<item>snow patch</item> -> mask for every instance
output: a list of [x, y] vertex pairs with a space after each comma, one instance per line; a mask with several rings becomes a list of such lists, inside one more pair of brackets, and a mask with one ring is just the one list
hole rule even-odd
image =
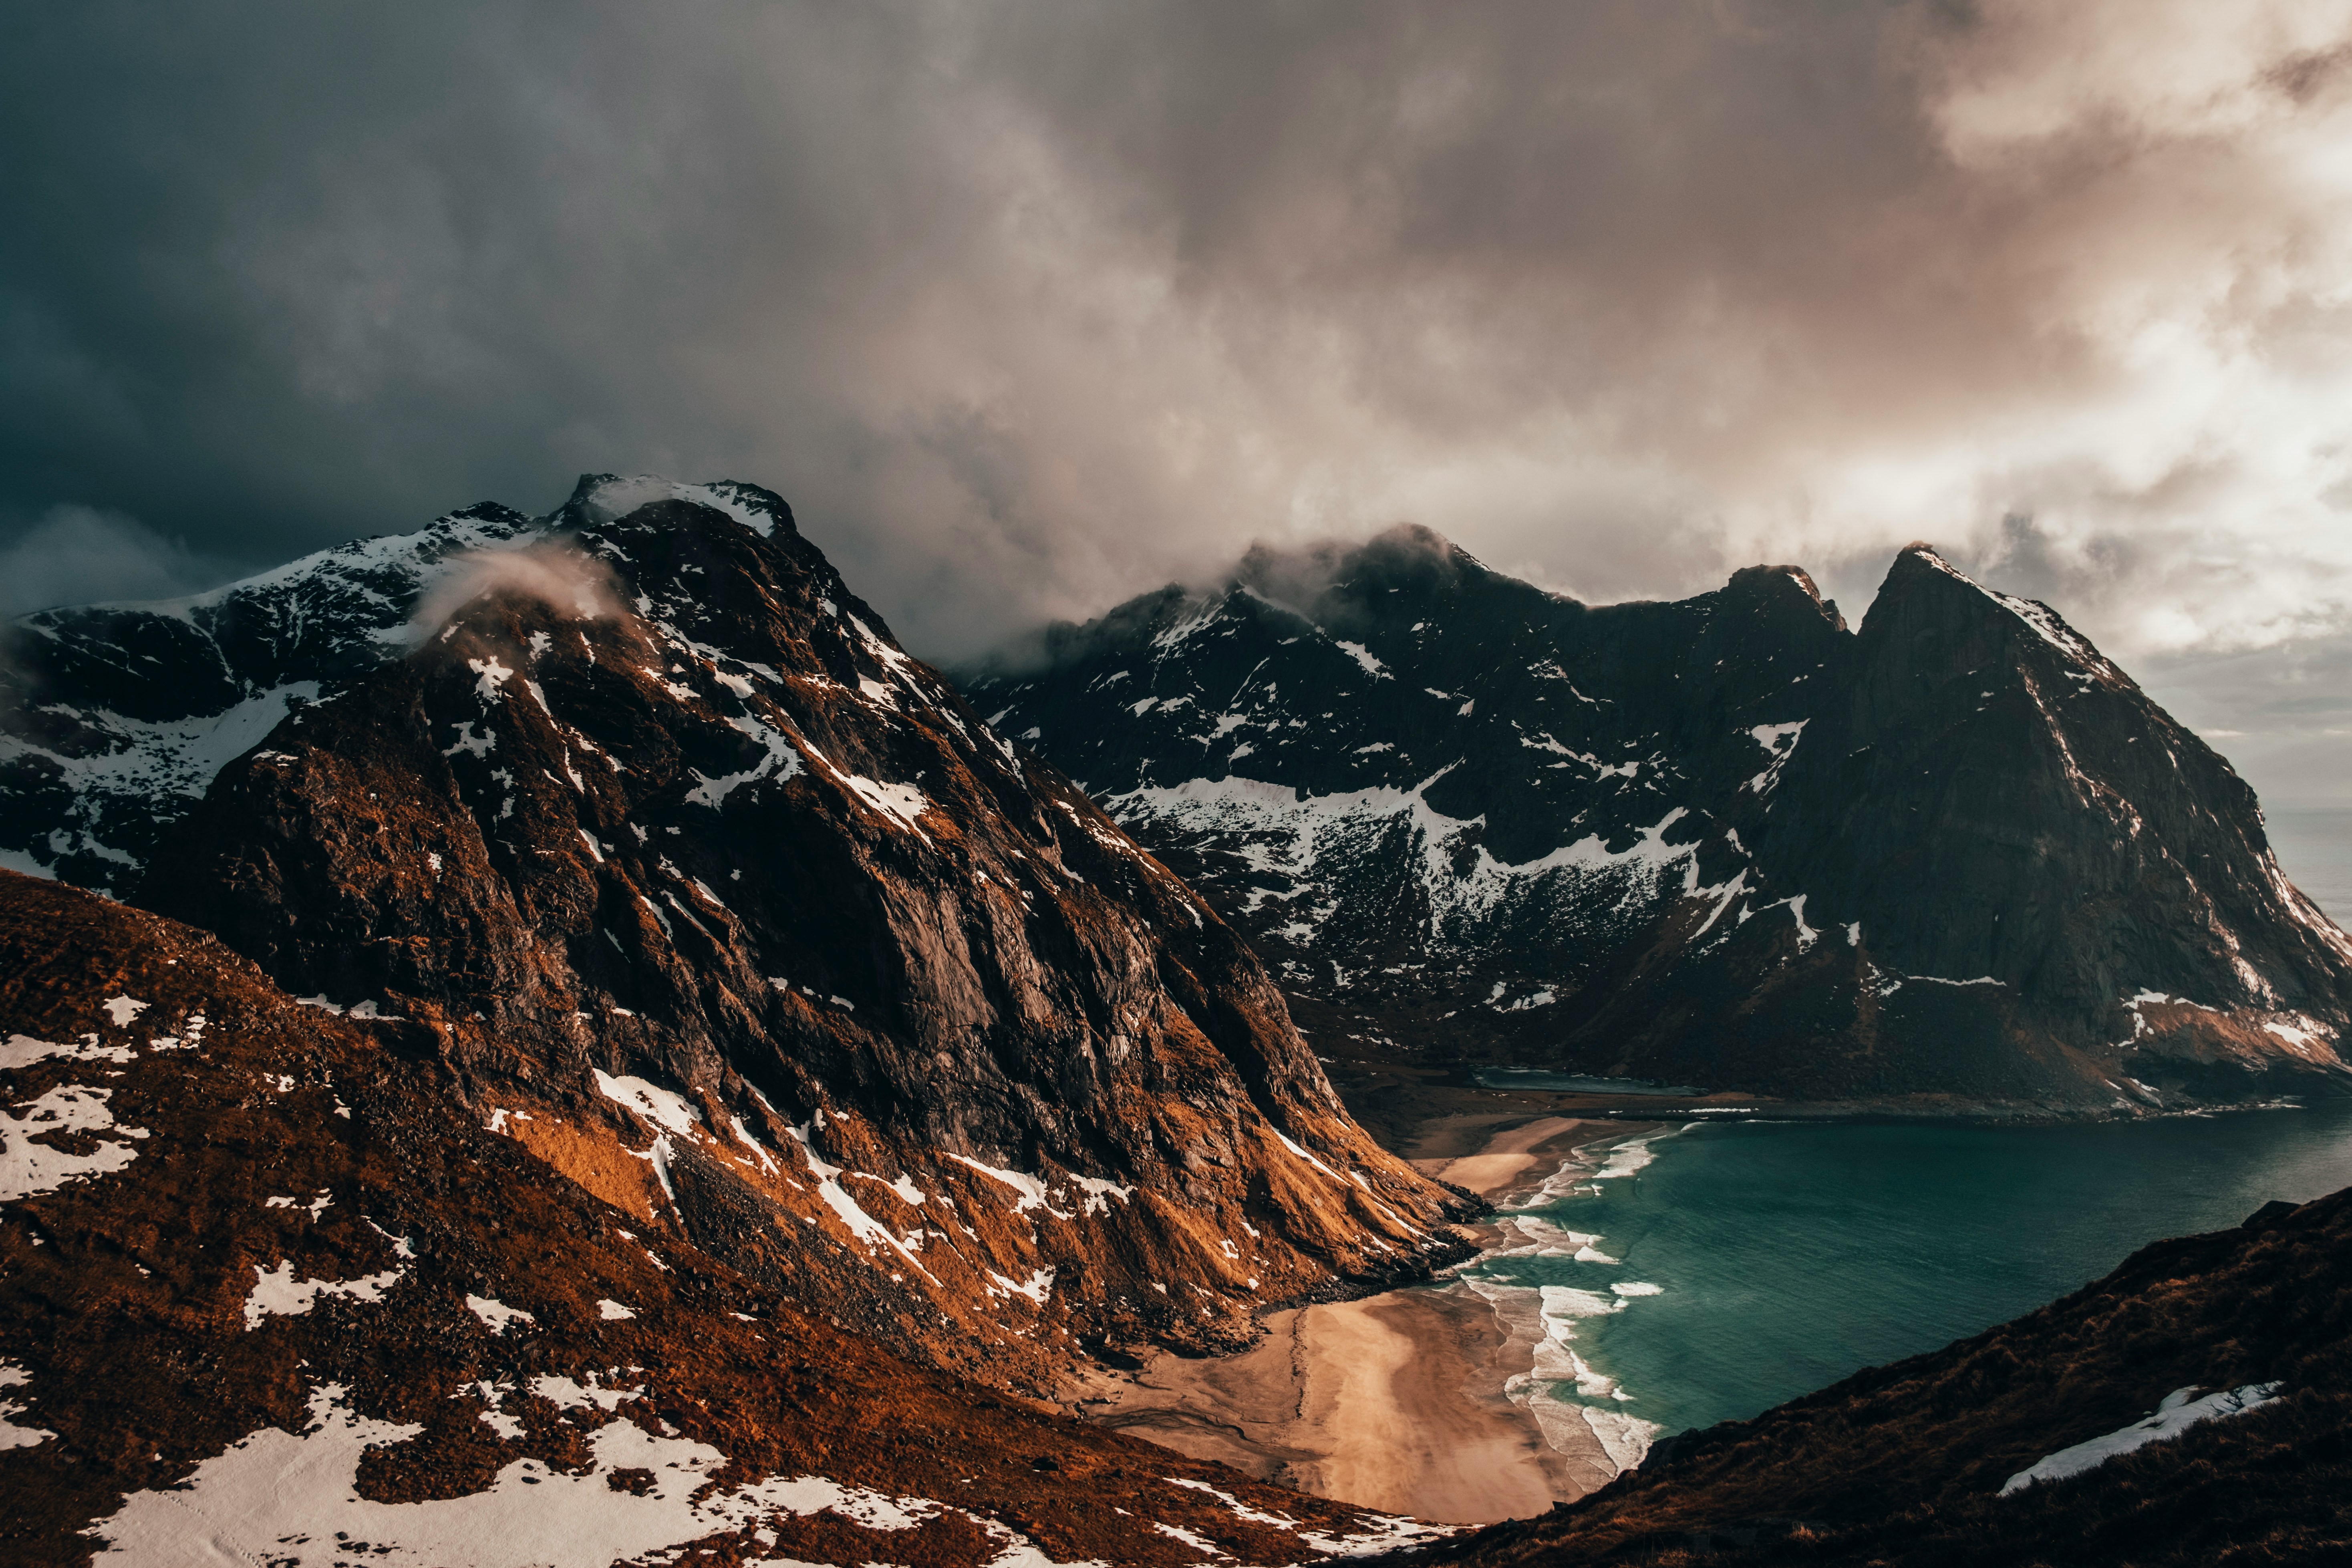
[[283, 1260], [276, 1268], [266, 1270], [255, 1264], [256, 1281], [243, 1307], [247, 1330], [257, 1329], [268, 1315], [305, 1315], [320, 1297], [338, 1297], [371, 1302], [380, 1300], [384, 1292], [401, 1279], [404, 1271], [398, 1268], [348, 1281], [297, 1280], [294, 1277], [295, 1264], [291, 1258]]
[[2095, 1468], [2109, 1460], [2150, 1444], [2173, 1438], [2200, 1421], [2242, 1414], [2273, 1400], [2282, 1385], [2274, 1382], [2213, 1393], [2198, 1399], [2196, 1385], [2177, 1389], [2164, 1397], [2155, 1413], [2142, 1421], [2056, 1452], [2006, 1479], [2000, 1495], [2009, 1496], [2041, 1482], [2060, 1479]]
[[[129, 1564], [264, 1560], [287, 1568], [322, 1568], [354, 1556], [353, 1542], [372, 1542], [365, 1560], [393, 1568], [520, 1568], [633, 1561], [785, 1515], [804, 1516], [829, 1510], [872, 1530], [906, 1531], [941, 1510], [942, 1505], [921, 1499], [895, 1497], [814, 1477], [773, 1478], [730, 1487], [713, 1482], [730, 1462], [724, 1451], [682, 1436], [658, 1436], [628, 1420], [611, 1421], [589, 1436], [590, 1463], [575, 1473], [552, 1469], [536, 1458], [504, 1465], [488, 1489], [462, 1497], [392, 1505], [362, 1499], [355, 1488], [357, 1466], [367, 1450], [415, 1437], [423, 1426], [373, 1420], [350, 1411], [343, 1388], [330, 1384], [313, 1392], [303, 1433], [265, 1427], [207, 1461], [174, 1488], [132, 1493], [115, 1514], [89, 1530], [106, 1542], [97, 1560]], [[608, 1478], [622, 1468], [650, 1472], [655, 1481], [641, 1494], [616, 1488]]]

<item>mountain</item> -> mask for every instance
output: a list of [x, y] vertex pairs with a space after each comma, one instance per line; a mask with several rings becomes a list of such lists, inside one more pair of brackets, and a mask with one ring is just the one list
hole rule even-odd
[[2108, 1276], [2036, 1312], [1929, 1354], [1873, 1369], [1748, 1420], [1676, 1436], [1606, 1489], [1544, 1515], [1403, 1554], [1402, 1561], [1497, 1567], [1590, 1563], [1979, 1564], [2329, 1563], [2352, 1555], [2343, 1497], [2352, 1479], [2352, 1347], [2343, 1307], [2352, 1289], [2352, 1191], [2300, 1206], [2269, 1204], [2236, 1231], [2158, 1242], [2135, 1254]]
[[1921, 543], [1901, 552], [1858, 632], [1796, 567], [1751, 567], [1692, 600], [1590, 606], [1497, 574], [1427, 530], [1403, 527], [1362, 545], [1286, 555], [1256, 550], [1216, 589], [1167, 588], [1044, 640], [966, 682], [992, 722], [1070, 774], [1250, 938], [1326, 1057], [1370, 1047], [1438, 1068], [1492, 1062], [1758, 1095], [2068, 1112], [2133, 1112], [2187, 1103], [2352, 1088], [2336, 1047], [2352, 1017], [2352, 942], [2282, 876], [2246, 784], [2048, 606], [1984, 589]]
[[206, 594], [173, 601], [69, 607], [39, 612], [14, 621], [0, 654], [0, 867], [111, 891], [133, 886], [171, 827], [192, 809], [221, 766], [259, 743], [296, 704], [336, 689], [412, 647], [419, 637], [410, 613], [426, 587], [456, 557], [527, 535], [530, 521], [503, 506], [482, 505], [454, 513], [417, 534], [360, 540]]
[[[7, 1563], [24, 1564], [248, 1563], [491, 1568], [627, 1562], [978, 1563], [1297, 1562], [1412, 1540], [1424, 1529], [1264, 1485], [905, 1363], [620, 1203], [607, 1201], [480, 1117], [460, 1073], [382, 1023], [299, 1003], [212, 935], [60, 885], [0, 871], [0, 1502]], [[749, 1157], [808, 1176], [814, 1163], [775, 1118], [755, 1116], [728, 1135]]]
[[[536, 521], [484, 508], [209, 596], [210, 617], [183, 605], [47, 613], [32, 630], [30, 712], [123, 713], [122, 670], [141, 670], [140, 730], [91, 728], [123, 747], [76, 777], [135, 773], [148, 736], [204, 722], [230, 690], [270, 692], [288, 715], [212, 776], [199, 803], [158, 792], [152, 822], [133, 830], [126, 798], [67, 793], [63, 809], [145, 848], [143, 867], [97, 858], [116, 893], [215, 934], [289, 993], [448, 1073], [466, 1114], [607, 1204], [915, 1362], [1042, 1394], [1082, 1352], [1150, 1342], [1199, 1351], [1247, 1342], [1260, 1306], [1361, 1291], [1423, 1274], [1466, 1250], [1448, 1223], [1476, 1206], [1384, 1152], [1347, 1117], [1265, 973], [1236, 934], [1052, 769], [1017, 756], [936, 674], [907, 656], [766, 490], [589, 476], [560, 510]], [[192, 625], [205, 629], [227, 675], [190, 656], [179, 688], [141, 651]], [[265, 600], [284, 636], [236, 640], [218, 630]]]

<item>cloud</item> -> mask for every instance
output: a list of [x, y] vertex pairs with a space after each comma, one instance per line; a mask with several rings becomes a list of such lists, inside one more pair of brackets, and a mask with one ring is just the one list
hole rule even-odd
[[609, 566], [573, 547], [558, 542], [537, 542], [517, 548], [470, 551], [451, 557], [418, 601], [410, 617], [411, 633], [420, 641], [437, 631], [464, 606], [487, 595], [517, 596], [538, 603], [562, 616], [593, 618], [608, 617], [619, 612], [617, 584]]
[[0, 549], [0, 618], [64, 604], [168, 598], [197, 591], [220, 579], [219, 565], [200, 559], [178, 541], [165, 539], [130, 516], [75, 504], [51, 507], [27, 529]]
[[35, 153], [1, 173], [0, 512], [90, 500], [257, 564], [488, 497], [537, 510], [586, 470], [754, 479], [788, 495], [803, 527], [921, 652], [954, 658], [1022, 626], [1227, 567], [1256, 539], [1285, 547], [1420, 521], [1503, 568], [1591, 598], [1686, 594], [1753, 560], [1801, 562], [1857, 613], [1901, 542], [1925, 535], [1993, 581], [2047, 594], [2120, 658], [2206, 657], [2335, 637], [2352, 622], [2352, 5], [2310, 0], [1595, 1], [1591, 4], [1143, 0], [1108, 11], [1009, 0], [999, 5], [490, 5], [427, 18], [305, 5], [56, 8], [22, 22], [0, 67], [0, 134]]

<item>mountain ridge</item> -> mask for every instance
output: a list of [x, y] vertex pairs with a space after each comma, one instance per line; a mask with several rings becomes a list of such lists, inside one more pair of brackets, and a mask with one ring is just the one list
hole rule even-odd
[[1858, 630], [1800, 567], [1754, 566], [1692, 600], [1588, 606], [1498, 574], [1424, 528], [1286, 556], [1255, 551], [1220, 588], [1161, 590], [1037, 639], [1043, 666], [979, 671], [967, 685], [1004, 728], [1095, 790], [1117, 816], [1239, 923], [1274, 964], [1311, 1028], [1422, 1068], [1506, 1063], [1801, 1099], [1954, 1103], [2030, 1114], [2125, 1112], [2345, 1084], [2333, 1042], [2352, 1017], [2352, 942], [2284, 879], [2243, 782], [2048, 607], [1980, 588], [1924, 544], [1903, 551]]

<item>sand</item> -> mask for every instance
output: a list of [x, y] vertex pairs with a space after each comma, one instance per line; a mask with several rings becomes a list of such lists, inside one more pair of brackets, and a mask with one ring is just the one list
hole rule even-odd
[[1557, 1169], [1569, 1152], [1580, 1143], [1630, 1135], [1637, 1130], [1621, 1123], [1602, 1123], [1551, 1115], [1528, 1121], [1511, 1113], [1451, 1115], [1424, 1126], [1412, 1149], [1412, 1163], [1425, 1174], [1467, 1189], [1497, 1203], [1534, 1186]]
[[[1533, 1516], [1602, 1486], [1615, 1473], [1596, 1438], [1564, 1453], [1549, 1446], [1530, 1415], [1502, 1393], [1509, 1377], [1528, 1371], [1528, 1347], [1514, 1344], [1486, 1303], [1460, 1285], [1411, 1288], [1349, 1302], [1277, 1311], [1263, 1320], [1267, 1336], [1248, 1352], [1194, 1361], [1158, 1352], [1133, 1376], [1099, 1372], [1069, 1394], [1073, 1407], [1089, 1418], [1197, 1458], [1218, 1460], [1256, 1477], [1336, 1500], [1434, 1521], [1470, 1523]], [[1626, 1136], [1628, 1127], [1517, 1112], [1451, 1115], [1428, 1123], [1412, 1148], [1420, 1169], [1491, 1198], [1538, 1184], [1579, 1142]]]

